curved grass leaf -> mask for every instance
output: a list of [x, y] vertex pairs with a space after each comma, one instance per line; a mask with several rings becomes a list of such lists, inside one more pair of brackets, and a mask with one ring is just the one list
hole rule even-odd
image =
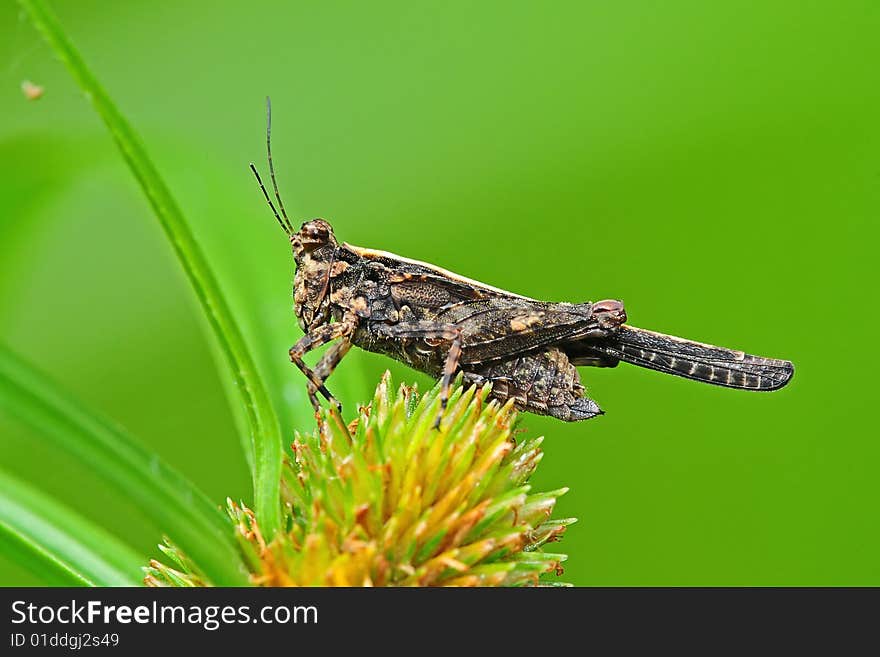
[[[37, 585], [58, 587], [90, 585], [80, 574], [73, 571], [64, 563], [40, 546], [33, 543], [0, 521], [0, 552], [5, 560], [12, 563], [30, 573], [37, 578]], [[10, 585], [7, 581], [3, 585]]]
[[139, 586], [142, 580], [140, 567], [146, 562], [145, 557], [135, 552], [99, 527], [21, 481], [0, 470], [0, 543], [4, 553], [11, 552], [19, 557], [18, 562], [39, 573], [48, 572], [48, 581], [73, 585], [110, 586]]
[[200, 563], [208, 579], [219, 585], [245, 585], [247, 579], [227, 522], [217, 506], [212, 504], [193, 484], [142, 446], [119, 427], [98, 416], [5, 348], [0, 345], [0, 408], [36, 429], [41, 435], [88, 466], [91, 472], [129, 498], [166, 533], [191, 554], [200, 554]]
[[280, 525], [279, 489], [282, 454], [280, 427], [267, 393], [244, 339], [214, 276], [179, 207], [146, 152], [139, 138], [91, 72], [63, 30], [56, 17], [41, 0], [18, 0], [34, 25], [67, 68], [105, 123], [128, 165], [146, 195], [194, 289], [227, 363], [235, 387], [238, 391], [245, 409], [251, 434], [244, 446], [253, 469], [255, 509], [268, 536], [273, 535]]

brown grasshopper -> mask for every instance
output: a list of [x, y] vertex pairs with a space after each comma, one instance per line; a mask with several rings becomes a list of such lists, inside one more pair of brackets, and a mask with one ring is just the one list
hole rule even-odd
[[[353, 345], [391, 357], [441, 380], [441, 407], [446, 407], [454, 375], [461, 373], [465, 384], [491, 384], [491, 396], [503, 403], [511, 398], [518, 409], [567, 421], [585, 420], [602, 413], [597, 404], [586, 396], [576, 366], [614, 367], [621, 361], [686, 378], [738, 389], [768, 391], [784, 387], [794, 372], [790, 361], [764, 358], [628, 326], [623, 302], [615, 300], [575, 303], [541, 301], [489, 286], [421, 261], [338, 242], [329, 223], [322, 219], [309, 220], [295, 231], [287, 215], [277, 186], [271, 154], [271, 113], [267, 103], [267, 155], [277, 210], [254, 165], [250, 166], [277, 221], [289, 238], [296, 266], [294, 285], [294, 312], [305, 335], [289, 350], [290, 359], [308, 378], [309, 399], [318, 410], [317, 392], [338, 406], [324, 382]], [[308, 352], [333, 341], [313, 370], [302, 359]]]

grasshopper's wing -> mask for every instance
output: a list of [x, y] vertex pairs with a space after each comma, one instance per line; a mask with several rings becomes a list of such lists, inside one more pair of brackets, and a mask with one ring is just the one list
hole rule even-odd
[[793, 376], [794, 366], [790, 361], [761, 357], [722, 347], [701, 343], [625, 325], [611, 338], [596, 341], [586, 340], [565, 345], [564, 350], [575, 365], [590, 364], [595, 357], [622, 361], [658, 371], [719, 386], [749, 390], [770, 391], [784, 387]]
[[396, 272], [389, 275], [390, 293], [396, 304], [408, 307], [414, 311], [416, 320], [436, 322], [438, 326], [453, 326], [462, 332], [462, 364], [474, 364], [496, 361], [554, 344], [591, 337], [604, 337], [608, 334], [599, 328], [593, 317], [590, 303], [573, 304], [543, 302], [493, 288], [460, 277], [441, 275], [434, 272]]
[[462, 364], [484, 363], [504, 359], [545, 347], [590, 336], [601, 337], [607, 334], [592, 316], [590, 304], [550, 303], [508, 298], [495, 298], [460, 302], [440, 312], [436, 318], [441, 323], [455, 326], [462, 332]]
[[606, 335], [592, 318], [591, 304], [548, 303], [528, 298], [475, 281], [427, 263], [407, 259], [394, 254], [345, 245], [369, 263], [375, 277], [387, 286], [390, 300], [398, 310], [402, 321], [433, 322], [439, 327], [453, 327], [462, 332], [462, 365], [496, 361], [560, 342], [592, 336], [600, 337]]

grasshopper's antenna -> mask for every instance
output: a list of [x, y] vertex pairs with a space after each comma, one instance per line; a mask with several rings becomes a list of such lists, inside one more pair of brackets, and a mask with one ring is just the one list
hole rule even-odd
[[250, 168], [254, 174], [268, 204], [278, 222], [286, 234], [291, 235], [292, 231], [289, 222], [285, 225], [282, 219], [271, 200], [258, 172], [254, 164], [250, 162]]
[[289, 220], [281, 198], [276, 180], [271, 151], [271, 102], [268, 95], [266, 99], [267, 117], [267, 129], [266, 133], [267, 153], [268, 164], [275, 197], [283, 217], [289, 234], [293, 232], [293, 228]]

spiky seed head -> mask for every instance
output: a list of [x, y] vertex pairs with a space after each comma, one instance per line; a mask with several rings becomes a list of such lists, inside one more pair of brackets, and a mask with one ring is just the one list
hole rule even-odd
[[[565, 556], [544, 551], [545, 544], [558, 540], [573, 519], [550, 519], [557, 499], [568, 489], [532, 494], [527, 481], [541, 460], [541, 438], [516, 442], [512, 435], [517, 412], [510, 406], [487, 400], [489, 388], [455, 388], [438, 430], [432, 427], [440, 407], [439, 387], [420, 397], [414, 388], [402, 385], [394, 392], [387, 371], [376, 389], [372, 404], [360, 408], [356, 419], [347, 425], [333, 409], [322, 413], [316, 432], [296, 435], [282, 472], [283, 530], [271, 538], [262, 535], [257, 517], [244, 505], [228, 500], [227, 511], [255, 586], [445, 586], [500, 586], [540, 584], [544, 574], [560, 574]], [[209, 584], [192, 563], [171, 545], [166, 552], [177, 568], [151, 562], [145, 582], [150, 585], [195, 586]]]

